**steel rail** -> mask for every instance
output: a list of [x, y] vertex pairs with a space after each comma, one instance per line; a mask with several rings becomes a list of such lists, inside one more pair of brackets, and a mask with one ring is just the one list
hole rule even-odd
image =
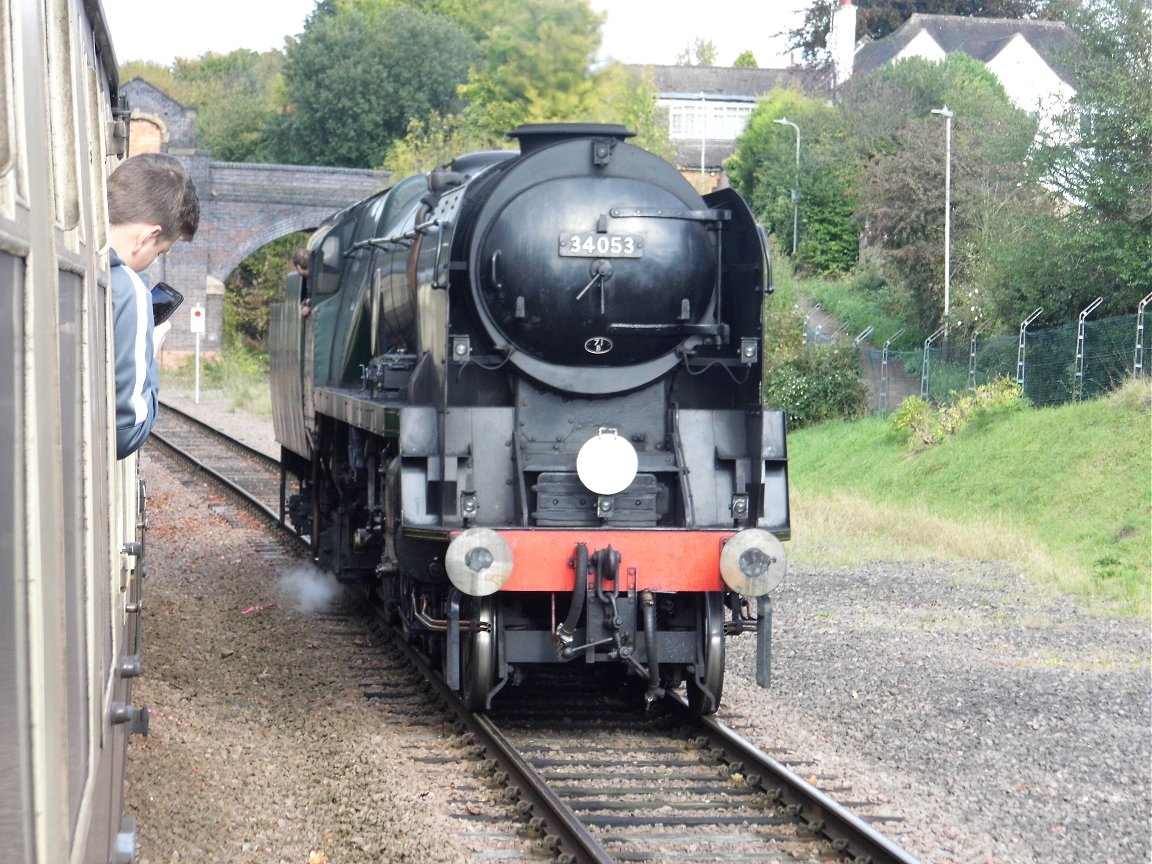
[[[279, 513], [271, 508], [247, 489], [240, 485], [232, 479], [194, 456], [165, 434], [163, 430], [153, 427], [150, 437], [183, 459], [197, 469], [225, 487], [267, 516], [282, 529], [294, 536], [298, 536], [292, 528], [281, 521]], [[225, 439], [229, 445], [242, 449], [255, 458], [277, 466], [277, 461], [184, 412], [162, 403], [165, 411], [179, 415], [181, 421], [186, 421], [205, 434], [217, 439]]]
[[279, 460], [225, 433], [208, 423], [183, 410], [161, 400], [159, 404], [165, 414], [173, 415], [181, 421], [198, 429], [215, 439], [224, 441], [229, 446], [243, 452], [246, 457], [262, 462], [269, 468], [274, 468], [278, 470], [281, 464]]
[[486, 715], [472, 713], [460, 701], [458, 696], [431, 667], [427, 660], [401, 638], [394, 638], [394, 642], [425, 677], [429, 684], [453, 711], [461, 722], [482, 744], [489, 756], [507, 775], [509, 784], [519, 789], [522, 798], [531, 806], [534, 816], [540, 819], [547, 830], [546, 844], [551, 846], [559, 864], [582, 862], [589, 864], [611, 864], [616, 860], [596, 839], [578, 817], [551, 789]]
[[776, 792], [782, 802], [792, 806], [813, 831], [829, 839], [835, 850], [851, 855], [857, 864], [919, 864], [918, 860], [823, 792], [802, 779], [781, 763], [764, 753], [737, 733], [709, 715], [696, 720], [723, 749], [728, 760], [743, 762], [746, 776], [757, 773], [761, 776], [761, 786], [770, 794]]

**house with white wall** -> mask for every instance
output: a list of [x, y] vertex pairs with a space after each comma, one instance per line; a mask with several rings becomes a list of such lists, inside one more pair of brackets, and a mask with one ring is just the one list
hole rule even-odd
[[739, 67], [658, 65], [643, 67], [651, 75], [657, 92], [656, 106], [666, 117], [670, 140], [676, 149], [675, 162], [686, 175], [696, 172], [702, 177], [720, 178], [723, 162], [734, 152], [736, 140], [742, 132], [758, 100], [777, 87], [812, 87], [819, 78], [818, 72], [797, 67], [786, 69], [770, 69]]
[[854, 75], [866, 74], [884, 65], [912, 57], [941, 61], [950, 53], [961, 52], [980, 61], [997, 77], [1015, 106], [1037, 117], [1042, 131], [1052, 131], [1052, 119], [1065, 110], [1076, 91], [1073, 77], [1066, 59], [1077, 43], [1076, 35], [1062, 22], [1022, 19], [986, 18], [949, 15], [914, 14], [891, 34], [880, 39], [863, 41], [855, 40], [856, 10], [851, 0], [843, 0], [835, 13], [829, 39], [835, 79], [839, 85]]
[[723, 182], [722, 169], [758, 100], [776, 87], [797, 87], [812, 95], [826, 94], [851, 78], [912, 56], [941, 61], [951, 52], [961, 51], [980, 61], [1000, 80], [1014, 105], [1038, 117], [1042, 130], [1051, 131], [1051, 119], [1062, 112], [1075, 92], [1073, 77], [1063, 58], [1075, 47], [1076, 37], [1063, 22], [915, 14], [890, 35], [878, 40], [857, 40], [857, 11], [851, 0], [840, 0], [827, 41], [832, 61], [830, 70], [795, 66], [787, 69], [669, 65], [646, 66], [657, 91], [657, 108], [665, 114], [672, 143], [677, 149], [675, 160], [682, 171], [702, 188]]

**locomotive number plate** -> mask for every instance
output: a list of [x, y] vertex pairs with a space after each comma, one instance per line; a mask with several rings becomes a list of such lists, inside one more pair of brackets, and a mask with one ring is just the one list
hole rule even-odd
[[619, 234], [592, 232], [562, 233], [559, 238], [559, 254], [563, 257], [626, 258], [643, 258], [643, 236], [634, 234]]

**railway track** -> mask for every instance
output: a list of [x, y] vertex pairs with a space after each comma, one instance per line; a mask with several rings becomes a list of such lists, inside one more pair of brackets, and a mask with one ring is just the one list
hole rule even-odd
[[283, 524], [282, 502], [283, 492], [279, 461], [230, 437], [187, 413], [163, 402], [151, 436], [240, 496], [277, 522]]
[[[456, 715], [455, 723], [472, 737], [491, 782], [506, 786], [505, 798], [554, 859], [562, 862], [659, 861], [852, 861], [876, 864], [909, 864], [917, 860], [831, 797], [712, 718], [690, 719], [683, 699], [671, 694], [647, 715], [638, 710], [641, 698], [630, 700], [616, 688], [609, 694], [589, 679], [574, 676], [547, 688], [508, 688], [489, 715], [472, 714], [464, 708], [420, 654], [397, 637], [398, 648], [426, 675], [439, 703]], [[153, 436], [233, 491], [282, 527], [279, 463], [166, 405]]]

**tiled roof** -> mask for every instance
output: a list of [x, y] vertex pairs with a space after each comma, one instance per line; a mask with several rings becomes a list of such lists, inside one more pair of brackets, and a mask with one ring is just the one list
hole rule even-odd
[[1053, 70], [1065, 80], [1072, 83], [1072, 76], [1066, 61], [1067, 54], [1076, 43], [1076, 36], [1063, 22], [945, 15], [931, 15], [916, 13], [896, 30], [884, 38], [869, 42], [857, 49], [854, 59], [853, 74], [862, 74], [872, 71], [889, 62], [921, 32], [927, 33], [947, 53], [960, 51], [986, 63], [995, 57], [1014, 36], [1021, 35]]
[[786, 69], [772, 69], [740, 67], [666, 65], [653, 65], [639, 68], [650, 70], [658, 93], [661, 98], [673, 98], [678, 95], [686, 97], [695, 97], [702, 93], [710, 97], [726, 97], [734, 101], [750, 101], [765, 95], [775, 87], [806, 86], [814, 79], [814, 71], [798, 67]]

